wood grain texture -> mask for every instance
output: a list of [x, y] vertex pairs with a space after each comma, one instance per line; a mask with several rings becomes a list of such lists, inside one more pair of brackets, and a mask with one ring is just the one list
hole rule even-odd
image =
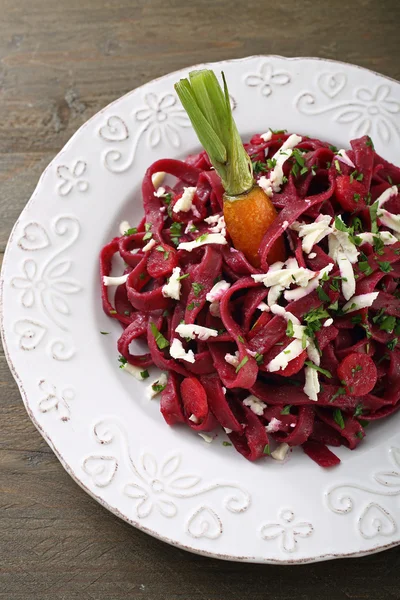
[[[68, 0], [0, 0], [0, 253], [3, 251], [12, 226], [33, 190], [42, 170], [79, 126], [102, 107], [133, 88], [153, 78], [190, 64], [260, 53], [293, 56], [318, 56], [352, 62], [400, 79], [400, 0], [348, 0], [326, 3], [313, 0], [248, 3], [231, 0]], [[166, 600], [275, 600], [325, 598], [332, 600], [367, 599], [380, 600], [399, 599], [400, 548], [365, 558], [294, 567], [244, 565], [214, 561], [176, 550], [135, 530], [102, 509], [69, 478], [29, 420], [2, 353], [0, 356], [0, 600], [119, 600], [123, 598]]]

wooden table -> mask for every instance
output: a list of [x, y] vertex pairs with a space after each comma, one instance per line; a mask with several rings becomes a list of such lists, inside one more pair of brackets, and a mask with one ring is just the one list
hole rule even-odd
[[[347, 0], [330, 2], [283, 0], [252, 2], [232, 0], [48, 0], [0, 0], [0, 174], [1, 194], [0, 251], [2, 255], [10, 230], [33, 190], [44, 167], [83, 122], [114, 99], [153, 78], [181, 67], [206, 61], [264, 53], [326, 57], [355, 63], [400, 79], [400, 0]], [[91, 600], [137, 598], [178, 600], [214, 600], [359, 599], [387, 600], [400, 597], [400, 548], [369, 557], [294, 567], [249, 565], [221, 562], [192, 555], [166, 545], [134, 529], [101, 508], [71, 480], [29, 421], [2, 352], [0, 358], [0, 600]]]

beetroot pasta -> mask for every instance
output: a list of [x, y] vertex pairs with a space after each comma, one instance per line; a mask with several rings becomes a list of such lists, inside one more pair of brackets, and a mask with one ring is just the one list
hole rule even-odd
[[[120, 322], [123, 330], [118, 342], [121, 366], [140, 379], [146, 379], [151, 364], [162, 370], [164, 374], [148, 386], [150, 395], [160, 394], [160, 410], [168, 425], [183, 424], [202, 434], [224, 429], [232, 445], [249, 461], [265, 457], [283, 459], [291, 447], [301, 446], [307, 455], [326, 468], [341, 461], [328, 447], [344, 445], [353, 450], [363, 441], [369, 422], [391, 416], [400, 406], [400, 307], [398, 282], [400, 275], [400, 169], [378, 156], [368, 135], [352, 141], [346, 151], [307, 136], [272, 130], [252, 137], [244, 146], [253, 183], [271, 202], [263, 214], [269, 222], [263, 234], [259, 227], [259, 199], [254, 197], [239, 220], [234, 214], [234, 201], [227, 207], [225, 180], [211, 151], [203, 151], [184, 160], [163, 159], [151, 165], [144, 176], [142, 190], [144, 217], [136, 227], [124, 222], [120, 234], [102, 249], [100, 259], [103, 309], [109, 317]], [[131, 354], [130, 344], [137, 339], [147, 341], [148, 351], [141, 355]], [[118, 254], [126, 268], [116, 276], [112, 275], [112, 259]], [[254, 253], [253, 234], [261, 238]]]

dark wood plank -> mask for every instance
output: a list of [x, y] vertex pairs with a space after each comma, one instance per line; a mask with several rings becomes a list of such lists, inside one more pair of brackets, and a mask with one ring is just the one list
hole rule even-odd
[[[71, 0], [62, 3], [51, 0], [2, 0], [0, 4], [0, 252], [4, 248], [12, 226], [33, 190], [42, 170], [78, 127], [102, 107], [134, 87], [167, 72], [195, 63], [261, 53], [319, 56], [356, 63], [400, 79], [399, 45], [400, 3], [396, 0], [346, 0], [342, 3], [284, 0], [254, 4], [224, 0], [190, 2], [182, 0]], [[400, 553], [398, 549], [365, 558], [296, 567], [259, 566], [217, 562], [168, 547], [121, 522], [96, 504], [66, 474], [27, 417], [15, 384], [1, 353], [0, 370], [0, 600], [89, 600], [133, 598], [180, 600], [240, 600], [328, 598], [332, 600], [364, 599], [385, 600], [400, 598], [398, 579]]]

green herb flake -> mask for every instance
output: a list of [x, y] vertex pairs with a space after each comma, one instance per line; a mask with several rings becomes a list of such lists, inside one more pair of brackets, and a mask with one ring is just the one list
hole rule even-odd
[[264, 359], [263, 354], [257, 353], [256, 353], [254, 357], [258, 365], [262, 364]]
[[331, 373], [329, 371], [322, 368], [314, 364], [313, 362], [309, 361], [305, 361], [305, 364], [309, 367], [315, 370], [324, 375], [328, 378], [331, 379], [332, 377]]
[[123, 235], [125, 236], [129, 236], [137, 233], [137, 229], [135, 226], [134, 228], [130, 228], [125, 231]]
[[144, 273], [140, 273], [139, 278], [140, 280], [144, 280], [146, 278], [146, 274]]
[[373, 269], [372, 269], [367, 261], [362, 261], [358, 263], [358, 266], [361, 272], [365, 274], [367, 276], [371, 275], [373, 273]]
[[363, 439], [364, 435], [363, 432], [359, 431], [355, 434], [357, 438], [362, 439]]
[[200, 235], [195, 241], [198, 243], [205, 241], [208, 237], [209, 234], [205, 233], [205, 234]]
[[109, 313], [111, 315], [117, 314], [117, 311], [115, 310], [110, 310]]
[[180, 281], [189, 277], [189, 275], [191, 274], [187, 273], [185, 274], [184, 274], [178, 277], [177, 280], [178, 281]]
[[342, 430], [345, 428], [345, 424], [343, 416], [341, 411], [339, 408], [335, 408], [333, 412], [333, 416], [334, 420], [339, 426]]
[[330, 299], [328, 295], [323, 289], [322, 286], [318, 286], [316, 290], [318, 297], [322, 302], [330, 302]]
[[158, 381], [160, 380], [158, 380], [151, 385], [152, 389], [156, 394], [160, 393], [166, 388], [166, 384], [159, 384]]
[[223, 441], [222, 444], [222, 445], [226, 447], [231, 446], [232, 446], [232, 443], [227, 441]]
[[372, 140], [370, 136], [367, 136], [366, 146], [369, 147], [371, 147], [374, 151], [374, 145]]
[[267, 171], [267, 168], [266, 164], [265, 164], [260, 161], [254, 161], [253, 163], [252, 161], [253, 172], [257, 174], [263, 172]]
[[283, 415], [289, 415], [290, 413], [291, 405], [286, 405], [283, 409], [280, 414]]
[[362, 196], [358, 193], [354, 193], [353, 198], [356, 203], [358, 203], [361, 197]]
[[271, 452], [269, 444], [264, 445], [263, 454], [270, 455], [271, 455]]
[[157, 345], [160, 350], [162, 350], [169, 346], [169, 342], [168, 341], [160, 332], [154, 322], [151, 322], [150, 325], [151, 331], [155, 339]]
[[289, 320], [287, 324], [286, 334], [287, 336], [292, 338], [294, 335], [294, 329], [293, 324], [291, 320]]
[[338, 160], [336, 158], [334, 162], [336, 170], [341, 174], [342, 173], [340, 165]]
[[192, 283], [192, 286], [194, 294], [197, 298], [199, 296], [201, 292], [204, 288], [204, 287], [202, 284], [198, 283], [194, 282], [196, 283]]
[[109, 332], [101, 331], [99, 332], [103, 335], [108, 335], [111, 333]]
[[396, 346], [398, 342], [398, 338], [396, 336], [393, 340], [389, 341], [386, 345], [389, 350], [393, 351]]
[[380, 329], [389, 333], [392, 333], [394, 329], [396, 326], [396, 318], [393, 316], [386, 316], [380, 321], [379, 326]]
[[238, 337], [238, 341], [241, 343], [245, 343], [245, 342], [244, 338], [240, 335]]
[[393, 269], [391, 266], [390, 262], [386, 261], [380, 262], [381, 261], [377, 261], [380, 269], [382, 272], [387, 273], [391, 272]]
[[381, 255], [384, 253], [384, 243], [382, 239], [380, 237], [374, 236], [373, 239], [373, 247], [376, 254]]
[[269, 170], [270, 169], [274, 169], [277, 163], [276, 159], [272, 158], [273, 159], [267, 159], [266, 163]]
[[337, 398], [340, 396], [345, 394], [345, 388], [343, 387], [338, 387], [337, 391], [335, 393], [330, 400], [330, 402], [332, 402]]
[[338, 148], [336, 146], [332, 145], [330, 145], [329, 148], [334, 154], [337, 154], [338, 152]]
[[241, 369], [248, 361], [249, 360], [247, 356], [245, 356], [241, 361], [237, 367], [236, 368], [235, 372], [238, 373]]
[[270, 130], [272, 134], [277, 135], [282, 134], [286, 134], [287, 132], [287, 130], [286, 129], [282, 130], [272, 130], [270, 127], [269, 130]]
[[121, 370], [127, 363], [127, 359], [121, 355], [118, 358], [118, 362], [121, 363], [119, 367]]
[[195, 308], [198, 308], [200, 305], [200, 303], [194, 301], [187, 305], [187, 310], [191, 311], [192, 310]]
[[153, 235], [151, 232], [147, 232], [143, 237], [143, 241], [146, 241], [152, 239]]
[[377, 216], [377, 214], [379, 206], [378, 201], [375, 201], [369, 208], [370, 217], [371, 221], [371, 232], [374, 233], [378, 233]]
[[143, 379], [147, 379], [149, 377], [149, 373], [148, 370], [143, 370], [145, 371], [141, 371], [140, 374], [142, 378]]
[[363, 408], [362, 404], [358, 404], [355, 409], [353, 416], [356, 417], [361, 416], [363, 412]]

